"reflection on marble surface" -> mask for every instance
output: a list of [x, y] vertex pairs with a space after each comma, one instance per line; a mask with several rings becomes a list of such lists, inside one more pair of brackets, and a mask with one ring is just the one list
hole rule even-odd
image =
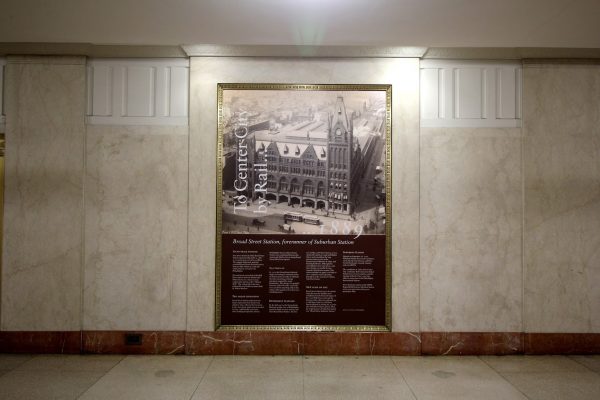
[[410, 389], [391, 359], [386, 357], [325, 357], [305, 357], [303, 361], [303, 369], [305, 373], [303, 378], [305, 399], [380, 399], [415, 400]]
[[524, 154], [525, 218], [524, 242], [525, 256], [525, 281], [524, 326], [526, 332], [600, 332], [600, 219], [600, 65], [582, 66], [534, 65], [524, 68]]
[[215, 213], [216, 139], [217, 124], [216, 99], [217, 83], [234, 82], [238, 83], [267, 82], [271, 83], [392, 84], [393, 181], [393, 271], [392, 328], [397, 331], [417, 331], [419, 314], [418, 293], [418, 232], [418, 169], [419, 123], [418, 86], [419, 68], [417, 59], [355, 59], [317, 60], [196, 57], [191, 60], [190, 75], [190, 192], [188, 311], [188, 330], [214, 330]]
[[186, 332], [185, 343], [186, 347], [185, 354], [194, 355], [215, 355], [219, 354], [240, 355], [388, 355], [420, 355], [420, 337], [418, 333], [391, 332], [312, 332], [290, 331], [219, 331], [217, 332]]
[[521, 142], [520, 129], [422, 128], [421, 134], [421, 331], [502, 332], [517, 332], [521, 330], [521, 293], [522, 289], [521, 236], [522, 209], [520, 156]]
[[16, 57], [9, 59], [6, 69], [5, 84], [6, 137], [5, 202], [1, 329], [6, 330], [80, 330], [80, 282], [83, 214], [82, 197], [84, 151], [85, 58], [81, 57]]
[[213, 358], [207, 371], [190, 400], [221, 399], [268, 400], [306, 400], [303, 373], [303, 359], [299, 357], [246, 357], [223, 357]]
[[522, 354], [524, 350], [524, 338], [522, 333], [514, 332], [421, 332], [422, 343], [421, 354], [424, 355], [448, 356], [459, 355], [501, 355]]
[[394, 357], [393, 361], [412, 390], [417, 399], [444, 400], [527, 400], [522, 394], [482, 361], [476, 357]]
[[109, 371], [91, 387], [77, 398], [84, 400], [156, 400], [160, 399], [179, 400], [189, 400], [205, 374], [208, 367], [212, 362], [211, 358], [167, 356], [146, 356], [142, 357], [132, 356], [127, 357]]
[[187, 179], [187, 127], [122, 127], [88, 126], [87, 139], [85, 256], [84, 287], [84, 330], [130, 329], [145, 330], [185, 330], [186, 311]]

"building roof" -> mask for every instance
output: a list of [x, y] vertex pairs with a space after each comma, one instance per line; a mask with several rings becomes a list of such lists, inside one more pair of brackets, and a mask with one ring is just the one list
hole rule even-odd
[[287, 137], [282, 140], [277, 140], [280, 138], [279, 134], [265, 134], [265, 131], [254, 132], [256, 141], [255, 142], [255, 150], [266, 149], [272, 144], [275, 144], [280, 155], [291, 158], [301, 158], [308, 148], [312, 147], [314, 149], [317, 159], [323, 161], [327, 159], [327, 146], [322, 144], [314, 144], [307, 140], [301, 141], [288, 140]]

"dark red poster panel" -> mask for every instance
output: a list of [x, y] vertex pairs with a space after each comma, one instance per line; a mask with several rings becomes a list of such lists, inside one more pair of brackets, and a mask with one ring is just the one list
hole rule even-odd
[[226, 325], [289, 325], [386, 326], [386, 270], [385, 235], [366, 235], [355, 238], [345, 235], [257, 235], [229, 234], [222, 237], [221, 300], [221, 324]]
[[217, 327], [224, 329], [293, 329], [390, 330], [391, 276], [390, 258], [391, 120], [391, 85], [340, 85], [234, 84], [218, 85], [218, 115], [217, 282]]

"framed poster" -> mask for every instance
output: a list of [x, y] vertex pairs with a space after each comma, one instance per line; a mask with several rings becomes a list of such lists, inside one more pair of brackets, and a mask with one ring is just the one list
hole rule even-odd
[[388, 331], [391, 327], [391, 85], [342, 85], [244, 84], [218, 84], [218, 128], [216, 282], [216, 324], [218, 329], [325, 330]]

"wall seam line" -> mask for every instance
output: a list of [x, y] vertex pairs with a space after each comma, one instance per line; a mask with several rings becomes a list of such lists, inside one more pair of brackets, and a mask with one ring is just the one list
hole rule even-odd
[[188, 77], [187, 94], [188, 98], [187, 107], [187, 166], [187, 190], [186, 213], [186, 274], [185, 297], [185, 306], [184, 349], [184, 353], [187, 353], [187, 333], [189, 330], [189, 272], [190, 264], [190, 243], [189, 239], [190, 233], [190, 190], [191, 186], [190, 175], [190, 167], [191, 131], [190, 111], [191, 95], [191, 59], [187, 61], [189, 70]]
[[[418, 188], [417, 192], [418, 200], [418, 207], [417, 205], [418, 213], [417, 236], [417, 249], [418, 283], [418, 321], [419, 337], [421, 337], [422, 327], [422, 323], [421, 319], [422, 311], [421, 286], [421, 209], [421, 159], [422, 145], [421, 141], [422, 137], [421, 116], [421, 76], [419, 72], [417, 93], [418, 111], [419, 114], [418, 119], [418, 139], [417, 166]], [[419, 354], [422, 354], [422, 337], [419, 341]], [[418, 70], [420, 71], [421, 60], [418, 60]]]
[[[83, 145], [82, 154], [83, 158], [82, 185], [82, 206], [81, 241], [80, 290], [80, 321], [79, 325], [80, 329], [80, 354], [84, 352], [83, 334], [84, 326], [84, 295], [85, 275], [86, 255], [85, 257], [86, 245], [86, 233], [86, 185], [87, 163], [87, 131], [88, 127], [86, 123], [86, 110], [84, 106], [82, 120], [83, 118]], [[84, 85], [83, 100], [82, 104], [87, 104], [87, 85], [88, 73], [87, 64], [88, 60], [86, 58], [83, 64], [84, 70]]]
[[[525, 205], [525, 160], [524, 156], [525, 146], [525, 114], [523, 97], [525, 81], [524, 74], [523, 63], [521, 63], [521, 68], [522, 72], [521, 77], [520, 94], [519, 92], [521, 109], [521, 138], [520, 143], [521, 181], [521, 251], [521, 331], [523, 334], [523, 342], [525, 338], [525, 286], [526, 282], [525, 265], [525, 214], [526, 210]], [[524, 350], [524, 342], [522, 344]]]

